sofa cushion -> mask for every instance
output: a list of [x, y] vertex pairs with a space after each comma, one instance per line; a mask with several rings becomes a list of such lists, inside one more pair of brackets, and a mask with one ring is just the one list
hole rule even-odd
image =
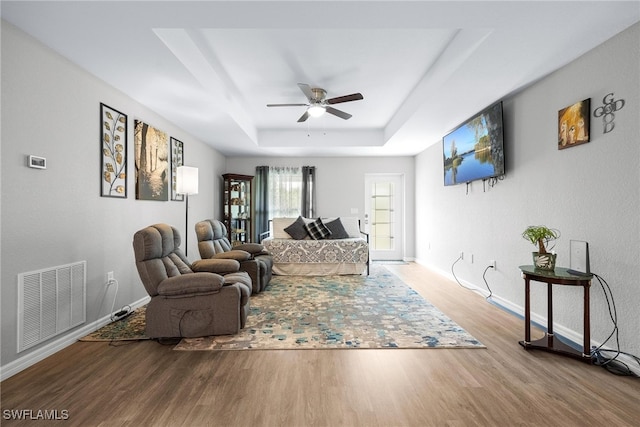
[[330, 238], [333, 239], [342, 239], [349, 238], [349, 235], [345, 229], [339, 217], [334, 220], [323, 223], [329, 229], [331, 233]]
[[290, 235], [294, 239], [299, 240], [303, 239], [309, 235], [306, 227], [305, 226], [305, 222], [301, 215], [293, 223], [283, 230]]
[[329, 228], [327, 228], [320, 218], [313, 221], [306, 224], [306, 229], [311, 237], [316, 240], [321, 240], [330, 237], [332, 232]]

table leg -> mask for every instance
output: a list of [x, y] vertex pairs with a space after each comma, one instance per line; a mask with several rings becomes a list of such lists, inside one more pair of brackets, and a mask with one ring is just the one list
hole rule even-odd
[[525, 308], [524, 312], [525, 318], [525, 344], [531, 343], [531, 338], [530, 315], [530, 281], [528, 277], [525, 277]]
[[590, 357], [590, 299], [589, 292], [590, 282], [584, 286], [584, 313], [583, 336], [584, 340], [583, 347], [584, 349], [583, 356]]
[[548, 322], [547, 327], [548, 347], [552, 348], [554, 344], [553, 343], [554, 338], [553, 323], [553, 307], [552, 288], [552, 284], [547, 282], [547, 297], [548, 303], [547, 312]]

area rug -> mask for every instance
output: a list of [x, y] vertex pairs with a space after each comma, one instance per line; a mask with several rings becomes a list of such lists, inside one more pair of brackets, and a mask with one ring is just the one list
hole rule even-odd
[[126, 317], [111, 323], [88, 335], [80, 339], [80, 341], [125, 341], [146, 340], [151, 339], [145, 335], [145, 313], [146, 305], [137, 309]]
[[309, 277], [291, 276], [274, 276], [269, 286], [261, 293], [251, 297], [251, 306], [245, 327], [238, 335], [182, 339], [174, 350], [240, 350], [263, 349], [344, 349], [373, 348], [377, 349], [404, 348], [486, 348], [481, 343], [398, 278], [382, 265], [371, 265], [371, 275]]

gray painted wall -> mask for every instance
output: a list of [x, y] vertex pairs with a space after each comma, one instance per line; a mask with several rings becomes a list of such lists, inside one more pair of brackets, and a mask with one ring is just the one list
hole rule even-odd
[[[463, 280], [485, 290], [482, 274], [489, 260], [497, 260], [497, 271], [488, 271], [486, 277], [498, 301], [521, 313], [524, 303], [524, 284], [517, 266], [531, 263], [530, 253], [535, 248], [519, 236], [526, 226], [543, 224], [560, 229], [562, 235], [556, 246], [559, 266], [569, 266], [569, 243], [571, 239], [588, 241], [590, 245], [591, 269], [609, 282], [616, 303], [622, 350], [640, 356], [640, 290], [637, 279], [640, 256], [640, 65], [640, 24], [636, 25], [522, 92], [504, 100], [506, 137], [507, 174], [495, 187], [483, 191], [482, 183], [474, 182], [466, 195], [466, 186], [443, 187], [441, 144], [434, 145], [416, 157], [416, 217], [416, 253], [418, 261], [447, 274], [462, 250], [468, 255], [456, 265], [456, 274]], [[604, 134], [602, 119], [591, 117], [591, 142], [563, 150], [557, 150], [557, 110], [590, 97], [592, 110], [603, 104], [603, 97], [611, 91], [617, 99], [625, 99], [625, 106], [615, 114], [615, 129]], [[580, 342], [582, 334], [582, 288], [560, 287], [554, 290], [554, 317], [561, 331]], [[595, 280], [591, 289], [592, 343], [603, 343], [613, 328], [602, 289]], [[546, 296], [544, 284], [533, 284], [532, 309], [540, 319], [546, 319]]]
[[[151, 124], [184, 142], [185, 164], [199, 168], [199, 194], [190, 197], [189, 259], [198, 259], [194, 227], [196, 220], [217, 215], [221, 212], [219, 204], [225, 158], [216, 151], [133, 100], [80, 69], [9, 24], [2, 21], [2, 129], [1, 166], [2, 182], [1, 251], [2, 366], [33, 351], [38, 351], [42, 346], [17, 354], [17, 274], [83, 260], [87, 260], [87, 324], [108, 315], [115, 287], [106, 288], [106, 272], [113, 271], [119, 283], [116, 309], [147, 296], [135, 268], [131, 241], [135, 231], [153, 223], [165, 222], [176, 226], [185, 237], [185, 202], [140, 201], [135, 199], [133, 125], [136, 118]], [[128, 199], [100, 198], [100, 166], [101, 158], [99, 108], [100, 101], [123, 112], [129, 118], [128, 153]], [[30, 169], [25, 164], [29, 153], [47, 158], [47, 170]]]
[[[270, 157], [262, 158], [234, 157], [227, 159], [227, 172], [254, 175], [256, 166], [316, 166], [317, 194], [317, 216], [325, 217], [346, 216], [358, 216], [364, 224], [365, 204], [365, 175], [375, 173], [383, 174], [390, 173], [403, 174], [405, 179], [405, 189], [404, 226], [405, 230], [404, 243], [404, 259], [414, 259], [415, 242], [413, 230], [415, 226], [414, 187], [414, 157], [361, 157], [357, 158], [349, 157], [289, 158]], [[358, 214], [352, 214], [352, 208], [357, 209]]]

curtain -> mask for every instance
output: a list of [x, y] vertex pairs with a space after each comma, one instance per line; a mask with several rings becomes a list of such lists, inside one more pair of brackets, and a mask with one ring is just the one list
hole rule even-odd
[[316, 171], [314, 166], [302, 166], [302, 184], [301, 207], [302, 216], [309, 218], [315, 218], [315, 207], [316, 203], [315, 196], [315, 175]]
[[260, 242], [260, 237], [262, 233], [269, 231], [269, 178], [269, 166], [257, 166], [255, 176], [255, 196], [254, 231], [253, 242]]
[[299, 167], [275, 167], [273, 166], [269, 168], [269, 184], [268, 188], [269, 202], [269, 218], [280, 217], [296, 217], [301, 215], [301, 209], [302, 175]]

